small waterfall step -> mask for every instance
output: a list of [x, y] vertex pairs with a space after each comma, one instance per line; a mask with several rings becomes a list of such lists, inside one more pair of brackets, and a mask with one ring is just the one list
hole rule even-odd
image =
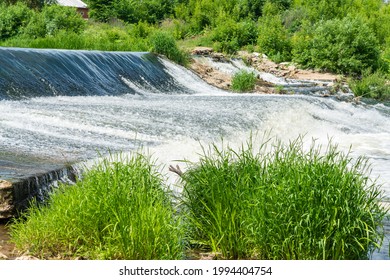
[[24, 157], [24, 160], [15, 156], [8, 155], [4, 160], [3, 155], [0, 155], [0, 168], [2, 171], [0, 175], [0, 219], [6, 219], [17, 216], [19, 213], [27, 208], [32, 200], [35, 199], [40, 202], [45, 200], [54, 187], [57, 187], [59, 182], [70, 183], [75, 182], [78, 175], [78, 170], [74, 165], [46, 162], [41, 160]]

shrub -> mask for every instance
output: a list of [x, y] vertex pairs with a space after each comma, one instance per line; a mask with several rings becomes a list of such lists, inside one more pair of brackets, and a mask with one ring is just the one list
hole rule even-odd
[[187, 56], [184, 52], [179, 49], [173, 36], [166, 32], [158, 31], [157, 31], [150, 36], [150, 42], [152, 47], [152, 51], [156, 53], [164, 55], [171, 60], [183, 65], [187, 64]]
[[14, 4], [16, 5], [7, 6], [4, 4], [0, 4], [0, 40], [4, 40], [19, 34], [19, 33], [28, 23], [33, 14], [33, 13], [26, 5], [21, 3]]
[[55, 35], [49, 36], [41, 35], [43, 36], [32, 36], [33, 32], [28, 36], [17, 36], [2, 42], [1, 45], [5, 46], [37, 48], [62, 49], [75, 49], [92, 50], [115, 51], [146, 51], [150, 50], [150, 43], [148, 38], [144, 38], [138, 37], [131, 26], [128, 31], [126, 26], [118, 26], [114, 27], [107, 24], [97, 23], [92, 24], [88, 24], [87, 28], [82, 33], [76, 33], [64, 30], [59, 30]]
[[232, 81], [232, 85], [231, 87], [233, 91], [241, 92], [250, 91], [254, 89], [255, 88], [256, 80], [256, 76], [253, 72], [249, 72], [244, 70], [242, 70], [234, 74]]
[[282, 20], [283, 24], [288, 31], [289, 33], [293, 33], [299, 31], [304, 21], [308, 19], [308, 11], [303, 7], [298, 7], [293, 9], [287, 10], [282, 14]]
[[56, 5], [50, 5], [43, 8], [42, 12], [36, 13], [27, 26], [24, 31], [24, 34], [31, 38], [36, 38], [48, 36], [55, 36], [58, 32], [63, 31], [75, 33], [80, 33], [86, 28], [86, 23], [84, 19], [78, 14], [74, 8], [67, 7]]
[[[171, 14], [173, 11], [173, 1], [169, 0], [148, 0], [138, 1], [122, 0], [118, 0], [113, 2], [109, 8], [105, 7], [101, 5], [99, 6], [95, 4], [93, 6], [93, 11], [97, 11], [92, 14], [93, 15], [99, 17], [97, 10], [102, 9], [111, 9], [111, 11], [104, 11], [106, 12], [111, 13], [111, 17], [116, 17], [128, 23], [136, 23], [140, 21], [144, 21], [150, 23], [156, 23], [161, 20], [166, 16]], [[93, 0], [93, 2], [97, 2], [102, 0]]]
[[376, 69], [378, 66], [380, 52], [378, 43], [372, 31], [364, 21], [358, 18], [353, 18], [348, 17], [341, 19], [335, 19], [319, 23], [310, 31], [310, 27], [299, 32], [294, 40], [293, 53], [293, 60], [304, 66], [312, 68], [317, 68], [338, 73], [348, 73], [346, 74], [361, 73], [364, 69], [371, 68]]
[[212, 30], [210, 35], [212, 40], [220, 46], [215, 51], [220, 51], [232, 54], [239, 50], [242, 46], [250, 45], [255, 43], [258, 35], [258, 31], [256, 26], [253, 21], [249, 21], [235, 22], [232, 18], [225, 15], [220, 17], [217, 21], [217, 26]]
[[280, 15], [275, 15], [271, 16], [264, 17], [259, 20], [259, 36], [257, 42], [261, 52], [265, 53], [267, 55], [272, 59], [278, 62], [290, 60], [291, 56], [291, 43], [287, 31], [283, 25]]
[[157, 172], [150, 159], [139, 154], [127, 159], [119, 158], [114, 161], [105, 160], [97, 166], [89, 170], [75, 186], [63, 186], [52, 195], [46, 206], [33, 206], [24, 216], [11, 225], [11, 231], [12, 239], [21, 250], [29, 250], [32, 254], [44, 257], [60, 256], [64, 258], [80, 257], [90, 259], [181, 259], [183, 254], [183, 237], [178, 217], [174, 217], [175, 211], [171, 203], [168, 190], [163, 187], [161, 175]]
[[361, 78], [357, 78], [353, 79], [348, 83], [355, 96], [359, 96], [363, 97], [372, 98], [380, 100], [390, 100], [390, 80], [386, 76], [386, 75], [378, 71], [373, 73], [366, 71]]
[[314, 143], [308, 151], [304, 150], [302, 137], [288, 144], [269, 142], [273, 145], [262, 144], [255, 150], [252, 141], [238, 151], [228, 147], [219, 148], [214, 145], [205, 150], [198, 163], [188, 163], [188, 170], [183, 174], [184, 194], [183, 201], [189, 224], [189, 238], [197, 245], [207, 250], [222, 253], [222, 258], [231, 259], [243, 258], [276, 259], [366, 259], [371, 252], [380, 245], [383, 235], [383, 219], [386, 212], [379, 202], [383, 198], [378, 186], [367, 178], [368, 167], [367, 161], [361, 157], [353, 161], [349, 156], [338, 151], [336, 146], [329, 144], [325, 151]]

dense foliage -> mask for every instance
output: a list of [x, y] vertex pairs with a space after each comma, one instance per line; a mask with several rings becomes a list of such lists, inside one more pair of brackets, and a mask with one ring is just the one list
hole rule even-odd
[[242, 92], [247, 92], [251, 91], [255, 88], [256, 80], [256, 76], [254, 73], [245, 71], [246, 70], [241, 70], [233, 75], [232, 82], [232, 86], [231, 86], [233, 91]]
[[[361, 81], [363, 73], [369, 71], [373, 74], [377, 72], [387, 80], [390, 68], [390, 5], [382, 0], [273, 0], [146, 0], [142, 1], [128, 0], [84, 0], [89, 6], [91, 19], [87, 22], [81, 19], [74, 8], [53, 6], [54, 0], [0, 0], [0, 44], [4, 46], [101, 49], [105, 50], [158, 51], [156, 47], [156, 30], [176, 40], [179, 45], [190, 47], [201, 45], [213, 47], [217, 51], [233, 54], [241, 49], [263, 52], [276, 62], [291, 61], [305, 67], [351, 75], [357, 81]], [[181, 61], [184, 54], [170, 56], [177, 57]]]
[[324, 153], [314, 142], [308, 153], [304, 151], [302, 138], [288, 144], [272, 143], [271, 152], [267, 152], [269, 147], [264, 143], [259, 150], [255, 149], [251, 142], [240, 150], [211, 146], [197, 163], [190, 163], [188, 171], [184, 173], [184, 204], [188, 214], [190, 239], [194, 244], [215, 252], [220, 252], [223, 258], [232, 259], [345, 259], [363, 259], [378, 246], [378, 242], [382, 239], [379, 229], [385, 213], [379, 204], [372, 202], [380, 200], [381, 192], [363, 173], [366, 168], [366, 161], [361, 158], [354, 162], [345, 154], [338, 152], [336, 147], [330, 144]]
[[[12, 238], [20, 249], [29, 250], [32, 254], [45, 258], [58, 256], [62, 258], [113, 259], [182, 259], [183, 251], [183, 237], [179, 219], [174, 216], [175, 210], [171, 203], [169, 193], [163, 184], [163, 179], [150, 158], [137, 154], [127, 158], [116, 158], [106, 159], [86, 172], [83, 178], [74, 186], [62, 186], [53, 194], [45, 207], [34, 205], [25, 216], [12, 225]], [[27, 218], [26, 224], [23, 218]]]
[[294, 59], [298, 62], [309, 67], [322, 69], [338, 73], [359, 73], [363, 70], [368, 68], [377, 69], [380, 55], [380, 46], [373, 32], [365, 22], [359, 18], [354, 18], [346, 17], [342, 19], [333, 19], [318, 23], [309, 30], [304, 30], [298, 33], [295, 38]]

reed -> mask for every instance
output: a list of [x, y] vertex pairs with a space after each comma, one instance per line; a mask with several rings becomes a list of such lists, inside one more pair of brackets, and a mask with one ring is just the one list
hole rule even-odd
[[184, 66], [188, 64], [188, 59], [187, 54], [178, 47], [174, 38], [171, 34], [163, 31], [157, 31], [150, 35], [149, 39], [152, 47], [151, 48], [153, 52], [164, 55], [169, 59], [179, 64]]
[[73, 186], [63, 186], [56, 191], [45, 206], [32, 206], [29, 211], [11, 225], [11, 231], [12, 239], [20, 250], [26, 250], [35, 255], [45, 258], [58, 256], [62, 258], [109, 259], [183, 259], [183, 239], [180, 219], [175, 215], [175, 210], [171, 203], [168, 190], [163, 187], [161, 175], [157, 172], [149, 158], [140, 153], [130, 158], [124, 157], [113, 160], [104, 159], [102, 163], [88, 171], [83, 178]]
[[231, 87], [233, 91], [240, 92], [244, 92], [251, 91], [255, 88], [256, 82], [256, 77], [254, 73], [243, 70], [241, 70], [235, 74], [234, 75], [232, 79], [232, 83]]
[[338, 151], [337, 146], [330, 144], [325, 150], [314, 143], [308, 151], [304, 150], [302, 137], [288, 144], [283, 144], [279, 141], [273, 144], [262, 144], [256, 152], [251, 141], [238, 151], [228, 147], [218, 148], [214, 145], [205, 150], [199, 163], [189, 163], [188, 171], [183, 174], [184, 190], [183, 202], [187, 213], [189, 239], [193, 246], [199, 246], [222, 254], [222, 258], [231, 259], [366, 259], [380, 244], [383, 238], [383, 228], [382, 221], [386, 212], [379, 204], [382, 194], [376, 184], [368, 178], [369, 166], [364, 157], [353, 160], [349, 155]]

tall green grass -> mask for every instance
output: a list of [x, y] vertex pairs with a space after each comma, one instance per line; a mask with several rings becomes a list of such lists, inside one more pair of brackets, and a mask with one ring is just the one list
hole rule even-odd
[[192, 245], [221, 253], [223, 258], [230, 259], [258, 258], [263, 259], [365, 259], [374, 249], [379, 247], [383, 238], [382, 221], [386, 212], [379, 204], [382, 194], [376, 184], [368, 178], [369, 165], [363, 157], [353, 161], [348, 154], [339, 152], [336, 146], [331, 144], [324, 150], [314, 143], [307, 152], [303, 147], [303, 139], [301, 138], [288, 144], [262, 144], [259, 150], [255, 151], [251, 141], [238, 151], [230, 148], [218, 148], [214, 145], [204, 150], [204, 154], [198, 163], [189, 163], [188, 171], [183, 174], [184, 194], [183, 201], [189, 222], [188, 233]]
[[349, 81], [349, 85], [354, 94], [361, 97], [372, 98], [379, 100], [385, 101], [386, 100], [390, 100], [390, 83], [388, 77], [384, 74], [378, 71], [373, 73], [370, 71], [365, 71], [360, 79], [352, 79]]
[[82, 179], [73, 186], [62, 187], [52, 195], [46, 206], [34, 206], [11, 226], [12, 239], [19, 249], [28, 251], [32, 254], [45, 258], [56, 256], [63, 258], [110, 259], [183, 259], [183, 239], [180, 219], [175, 214], [175, 210], [171, 203], [169, 192], [163, 185], [161, 176], [155, 169], [154, 165], [148, 157], [138, 154], [129, 158], [121, 158], [113, 161], [107, 159], [87, 172]]
[[144, 38], [132, 37], [126, 34], [116, 34], [107, 30], [93, 32], [93, 30], [88, 30], [80, 35], [72, 32], [59, 32], [54, 36], [41, 37], [32, 39], [30, 38], [21, 36], [12, 38], [6, 41], [1, 42], [1, 46], [47, 49], [67, 49], [90, 50], [113, 51], [148, 51], [150, 48], [149, 40]]
[[252, 91], [255, 87], [256, 83], [256, 77], [254, 73], [243, 70], [240, 70], [240, 71], [234, 74], [232, 79], [232, 83], [231, 87], [233, 91], [240, 92]]
[[179, 64], [184, 65], [188, 65], [188, 59], [187, 54], [183, 51], [179, 49], [173, 36], [166, 32], [162, 31], [157, 31], [150, 36], [150, 40], [153, 52], [164, 55], [171, 60]]

